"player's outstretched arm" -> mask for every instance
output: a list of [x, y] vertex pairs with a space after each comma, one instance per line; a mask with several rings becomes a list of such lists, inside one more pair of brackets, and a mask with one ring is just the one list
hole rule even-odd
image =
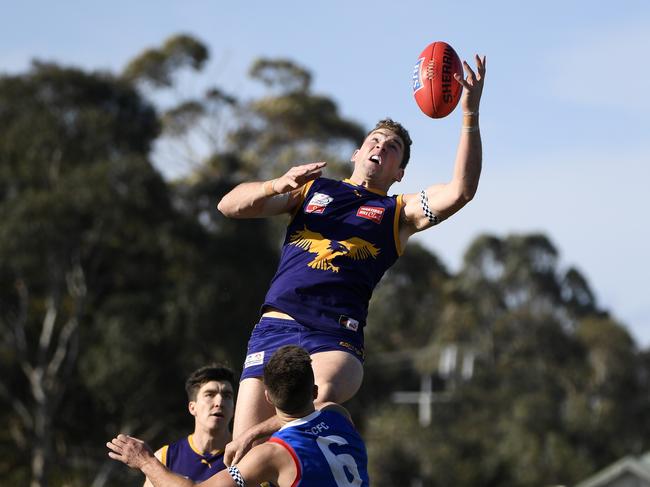
[[272, 216], [291, 212], [299, 202], [300, 189], [307, 183], [321, 176], [323, 168], [327, 162], [315, 162], [292, 167], [282, 176], [272, 180], [261, 182], [246, 182], [237, 186], [222, 198], [217, 207], [225, 216], [233, 218], [254, 218]]
[[110, 458], [121, 462], [132, 468], [141, 470], [151, 484], [155, 487], [189, 487], [194, 485], [194, 482], [190, 480], [175, 474], [166, 468], [155, 456], [147, 444], [140, 439], [121, 434], [106, 444], [110, 451], [108, 454]]
[[464, 86], [461, 102], [463, 113], [463, 124], [456, 156], [453, 175], [450, 183], [433, 185], [424, 189], [424, 194], [419, 193], [404, 195], [404, 210], [401, 227], [401, 238], [430, 227], [454, 214], [469, 202], [474, 196], [477, 190], [482, 164], [482, 147], [479, 126], [479, 109], [486, 69], [486, 58], [475, 55], [476, 72], [464, 60], [463, 64], [466, 74], [465, 78], [455, 75], [456, 81]]
[[[158, 450], [157, 450], [154, 455], [160, 462], [164, 464], [162, 457], [163, 450], [162, 448]], [[149, 480], [148, 478], [145, 478], [145, 483], [144, 481], [143, 487], [153, 487], [153, 485]]]
[[[270, 442], [253, 447], [236, 465], [238, 472], [248, 486], [256, 486], [269, 481], [274, 485], [293, 485], [297, 474], [294, 462], [291, 456], [283, 447]], [[226, 481], [234, 475], [225, 469], [201, 484], [202, 487], [226, 487]], [[208, 484], [213, 478], [215, 483]]]

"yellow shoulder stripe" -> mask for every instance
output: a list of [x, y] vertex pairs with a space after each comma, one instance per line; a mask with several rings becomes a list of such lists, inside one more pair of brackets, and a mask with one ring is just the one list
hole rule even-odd
[[401, 194], [397, 196], [395, 211], [393, 227], [395, 244], [398, 256], [401, 256], [403, 252], [401, 245], [399, 233], [399, 227], [401, 212], [404, 206], [403, 195]]

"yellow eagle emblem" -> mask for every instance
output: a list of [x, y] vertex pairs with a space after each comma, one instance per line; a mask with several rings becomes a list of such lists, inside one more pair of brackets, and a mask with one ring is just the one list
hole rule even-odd
[[357, 260], [361, 259], [376, 258], [380, 250], [371, 243], [360, 238], [354, 237], [341, 241], [325, 239], [320, 233], [310, 231], [306, 227], [296, 232], [290, 236], [288, 243], [303, 249], [308, 252], [317, 254], [313, 260], [308, 263], [309, 267], [322, 270], [330, 270], [334, 272], [339, 272], [339, 266], [333, 265], [332, 260], [339, 256], [345, 256], [349, 258]]

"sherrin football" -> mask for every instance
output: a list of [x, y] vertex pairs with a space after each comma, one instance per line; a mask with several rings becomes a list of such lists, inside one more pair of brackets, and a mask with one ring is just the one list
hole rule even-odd
[[428, 116], [434, 118], [443, 118], [452, 112], [459, 102], [462, 92], [462, 85], [455, 80], [453, 74], [458, 73], [462, 78], [463, 69], [460, 59], [454, 49], [444, 41], [436, 41], [428, 45], [421, 53], [414, 67], [412, 78], [414, 97], [420, 109]]

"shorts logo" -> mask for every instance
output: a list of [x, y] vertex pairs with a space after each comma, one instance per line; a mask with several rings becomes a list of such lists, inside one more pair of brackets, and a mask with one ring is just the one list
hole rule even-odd
[[415, 65], [413, 70], [412, 79], [412, 86], [414, 94], [424, 86], [421, 81], [420, 74], [421, 69], [424, 59], [425, 58], [420, 58]]
[[339, 324], [345, 328], [346, 328], [352, 331], [356, 331], [358, 330], [359, 322], [356, 320], [352, 318], [345, 316], [340, 316], [339, 320]]
[[306, 207], [305, 212], [308, 213], [322, 214], [324, 211], [327, 205], [333, 201], [333, 198], [325, 194], [319, 193], [315, 193], [309, 202]]
[[383, 217], [386, 208], [381, 207], [367, 206], [362, 206], [357, 210], [356, 216], [367, 219], [371, 220], [378, 224], [380, 223]]
[[264, 356], [265, 352], [261, 351], [262, 352], [258, 352], [247, 355], [246, 360], [245, 358], [244, 368], [245, 368], [257, 365], [262, 365], [264, 360]]
[[359, 357], [363, 359], [365, 358], [365, 353], [363, 349], [360, 349], [356, 347], [348, 342], [342, 341], [340, 341], [339, 344], [340, 346], [345, 348], [351, 351]]

